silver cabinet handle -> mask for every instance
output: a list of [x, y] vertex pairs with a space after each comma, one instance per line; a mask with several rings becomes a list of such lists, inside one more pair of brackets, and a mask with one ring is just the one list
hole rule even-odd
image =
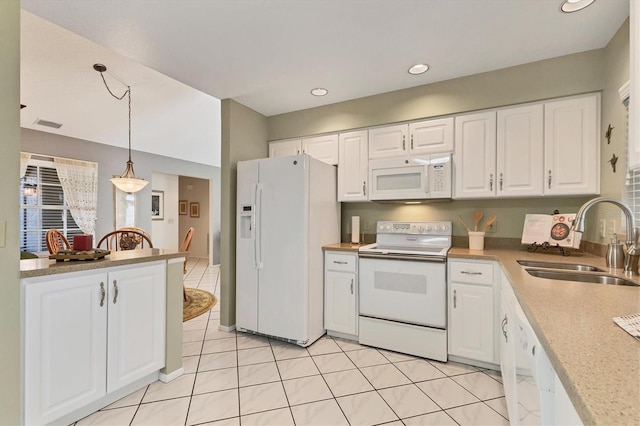
[[500, 173], [499, 184], [499, 188], [501, 192], [503, 189], [503, 173]]
[[453, 304], [455, 309], [457, 306], [456, 299], [457, 301], [457, 295], [456, 290], [454, 290], [453, 297]]
[[484, 274], [482, 272], [468, 271], [461, 271], [461, 274], [470, 275], [480, 275]]
[[506, 342], [508, 343], [508, 338], [506, 330], [506, 328], [508, 321], [506, 313], [502, 322], [502, 332]]
[[363, 195], [366, 196], [366, 181], [363, 181]]
[[334, 259], [333, 263], [336, 264], [345, 265], [349, 263], [346, 261], [335, 261]]
[[490, 186], [490, 191], [493, 191], [493, 174], [490, 174], [489, 184]]
[[413, 137], [413, 133], [411, 136], [411, 143], [410, 147], [412, 151], [414, 148]]
[[403, 151], [406, 150], [405, 141], [405, 137], [403, 134], [402, 143]]
[[536, 347], [534, 344], [532, 347], [532, 355], [535, 356], [535, 351]]
[[104, 301], [106, 296], [106, 292], [104, 286], [104, 282], [101, 282], [100, 285], [101, 298], [100, 299], [100, 307], [103, 307], [104, 305]]
[[353, 278], [351, 280], [350, 289], [352, 296], [354, 293], [354, 280]]
[[113, 300], [114, 305], [117, 301], [118, 293], [119, 292], [117, 284], [117, 280], [113, 280], [113, 283], [115, 292]]
[[548, 188], [551, 189], [552, 179], [552, 171], [550, 170], [548, 170]]

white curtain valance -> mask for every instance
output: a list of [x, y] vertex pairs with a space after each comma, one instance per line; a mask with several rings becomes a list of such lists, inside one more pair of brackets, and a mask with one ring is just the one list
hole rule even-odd
[[58, 158], [54, 158], [54, 162], [65, 196], [66, 203], [72, 216], [76, 223], [85, 234], [94, 234], [97, 215], [97, 209], [98, 167], [97, 163], [68, 159]]
[[27, 169], [28, 163], [31, 158], [31, 153], [24, 152], [20, 152], [20, 179], [24, 178]]

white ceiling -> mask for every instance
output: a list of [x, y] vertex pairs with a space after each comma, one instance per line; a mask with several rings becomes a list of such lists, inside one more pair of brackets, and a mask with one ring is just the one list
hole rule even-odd
[[[26, 76], [40, 76], [29, 81], [32, 99], [21, 99], [31, 109], [41, 108], [39, 94], [60, 87], [64, 93], [44, 99], [62, 120], [74, 120], [82, 113], [86, 102], [67, 112], [61, 104], [50, 100], [91, 93], [91, 102], [108, 95], [100, 83], [98, 74], [89, 67], [95, 62], [103, 62], [120, 79], [133, 87], [134, 111], [142, 108], [135, 99], [139, 86], [152, 85], [156, 92], [163, 92], [158, 72], [218, 99], [231, 98], [267, 116], [353, 99], [588, 50], [604, 47], [629, 15], [629, 0], [599, 0], [582, 11], [568, 15], [559, 11], [561, 0], [174, 0], [109, 0], [95, 1], [73, 0], [21, 0], [24, 9], [86, 38], [58, 40], [49, 36], [49, 29], [23, 27], [23, 95]], [[48, 74], [55, 63], [73, 83], [82, 81], [81, 74], [94, 74], [86, 84], [59, 84], [58, 75]], [[408, 66], [424, 61], [432, 67], [426, 74], [415, 76], [407, 74]], [[71, 52], [90, 40], [99, 54], [90, 54], [90, 49], [73, 59]], [[308, 93], [314, 87], [328, 88], [329, 95], [319, 98]], [[156, 93], [155, 108], [166, 108], [158, 103], [166, 98]], [[30, 54], [29, 49], [39, 49], [37, 57]], [[57, 121], [55, 117], [43, 114], [41, 118]], [[69, 51], [69, 56], [59, 54], [62, 47]], [[145, 149], [134, 140], [134, 149]], [[192, 123], [181, 123], [184, 130]], [[152, 76], [159, 81], [150, 83]]]

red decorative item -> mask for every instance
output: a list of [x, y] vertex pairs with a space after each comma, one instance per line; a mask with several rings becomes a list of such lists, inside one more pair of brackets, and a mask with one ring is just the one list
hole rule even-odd
[[73, 238], [73, 249], [77, 251], [87, 251], [92, 249], [93, 243], [93, 236], [84, 234], [85, 235], [75, 235]]

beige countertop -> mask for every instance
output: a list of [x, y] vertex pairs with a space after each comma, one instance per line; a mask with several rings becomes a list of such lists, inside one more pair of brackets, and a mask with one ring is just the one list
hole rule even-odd
[[[562, 256], [557, 252], [542, 252], [530, 253], [525, 250], [497, 250], [471, 251], [465, 248], [452, 248], [449, 253], [450, 259], [478, 259], [499, 261], [523, 309], [579, 415], [585, 424], [611, 425], [616, 424], [640, 424], [640, 343], [613, 322], [613, 317], [629, 314], [640, 313], [640, 287], [596, 284], [545, 279], [530, 276], [516, 260], [523, 259], [586, 264], [596, 266], [611, 274], [627, 278], [620, 269], [608, 269], [603, 258], [581, 253], [573, 253], [569, 256]], [[640, 283], [640, 277], [636, 276], [632, 280]]]
[[325, 251], [329, 250], [334, 251], [342, 251], [357, 252], [359, 248], [365, 245], [365, 244], [350, 243], [346, 243], [342, 242], [344, 243], [339, 243], [331, 244], [323, 246], [323, 250]]
[[58, 262], [45, 258], [21, 260], [20, 263], [21, 278], [27, 278], [51, 275], [72, 272], [85, 271], [116, 266], [135, 264], [181, 257], [185, 257], [187, 253], [172, 250], [148, 248], [143, 249], [120, 251], [113, 251], [103, 259], [93, 260], [79, 260]]

